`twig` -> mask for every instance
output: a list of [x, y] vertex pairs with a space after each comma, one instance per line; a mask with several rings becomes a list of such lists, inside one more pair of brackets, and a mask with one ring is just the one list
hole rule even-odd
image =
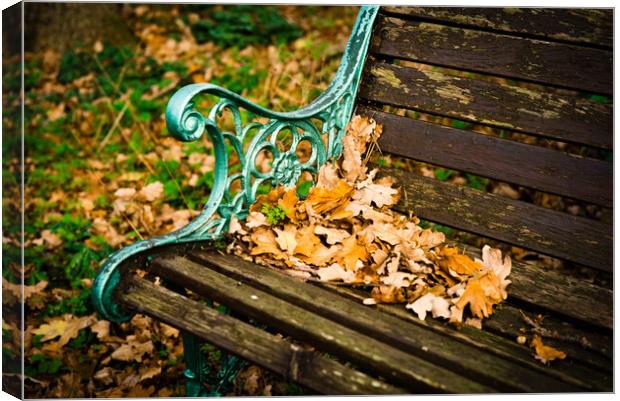
[[117, 93], [120, 92], [119, 85], [118, 87], [117, 83], [112, 80], [107, 70], [101, 63], [96, 54], [91, 55], [95, 61], [97, 65], [104, 75], [106, 79], [114, 88]]
[[119, 126], [120, 122], [126, 111], [129, 106], [129, 101], [128, 99], [114, 121], [112, 126], [98, 147], [97, 151], [100, 152], [105, 146], [111, 137], [111, 136], [115, 129]]
[[125, 218], [126, 222], [130, 225], [133, 230], [138, 236], [141, 239], [139, 240], [144, 240], [144, 239], [137, 229], [130, 220], [125, 214], [126, 213], [121, 212], [122, 216]]
[[585, 337], [574, 336], [568, 335], [563, 335], [558, 332], [547, 329], [527, 316], [523, 311], [519, 310], [522, 317], [525, 322], [532, 327], [531, 331], [543, 337], [548, 338], [564, 341], [570, 342], [574, 342], [579, 344], [585, 348], [596, 350]]

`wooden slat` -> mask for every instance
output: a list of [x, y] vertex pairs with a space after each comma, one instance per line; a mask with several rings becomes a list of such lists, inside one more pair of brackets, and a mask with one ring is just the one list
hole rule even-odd
[[[511, 299], [515, 299], [591, 324], [613, 329], [613, 292], [608, 289], [551, 271], [545, 270], [536, 265], [513, 261], [513, 265], [509, 295]], [[243, 276], [250, 280], [256, 280], [265, 286], [268, 279], [271, 287], [279, 280], [273, 273], [250, 263], [238, 260], [237, 258], [198, 251], [189, 254], [190, 259], [196, 257], [203, 263], [208, 263], [213, 269], [219, 269], [229, 275]], [[295, 294], [310, 291], [304, 286], [298, 286], [293, 289], [286, 289], [280, 290], [286, 292], [291, 291]], [[467, 254], [473, 257], [481, 258], [480, 251], [466, 246]], [[278, 293], [280, 297], [285, 295], [275, 288], [270, 288], [270, 293]], [[254, 278], [260, 274], [266, 277]], [[316, 299], [316, 295], [308, 299]], [[312, 307], [303, 305], [305, 308]]]
[[611, 48], [613, 44], [613, 12], [612, 8], [604, 9], [573, 9], [551, 8], [486, 8], [428, 7], [382, 7], [380, 12], [396, 15], [412, 17], [435, 21], [440, 21], [462, 26], [482, 28], [497, 31], [538, 37], [546, 39], [602, 46]]
[[560, 86], [574, 89], [611, 95], [613, 91], [613, 54], [611, 50], [588, 48], [575, 45], [549, 42], [469, 29], [459, 28], [419, 21], [408, 21], [397, 18], [380, 16], [376, 22], [370, 53], [442, 66]]
[[245, 315], [296, 339], [308, 342], [325, 351], [356, 364], [360, 369], [384, 378], [389, 382], [417, 392], [427, 392], [482, 393], [495, 391], [490, 386], [473, 381], [454, 372], [435, 365], [417, 356], [407, 353], [375, 339], [359, 333], [347, 327], [312, 313], [260, 290], [246, 285], [184, 258], [175, 257], [171, 258], [159, 258], [153, 261], [151, 270], [165, 279], [182, 285], [196, 293], [225, 305], [235, 311]]
[[[526, 381], [524, 375], [531, 375], [537, 372], [547, 374], [557, 374], [557, 378], [583, 386], [591, 385], [580, 380], [585, 374], [574, 366], [563, 373], [542, 369], [531, 357], [529, 351], [525, 353], [512, 340], [509, 346], [494, 339], [490, 340], [478, 330], [469, 332], [469, 337], [459, 335], [459, 331], [449, 328], [430, 319], [426, 322], [415, 319], [405, 325], [397, 319], [379, 312], [375, 308], [361, 307], [361, 297], [354, 302], [345, 299], [340, 295], [327, 293], [322, 289], [300, 282], [272, 269], [242, 260], [234, 256], [220, 254], [210, 251], [195, 251], [186, 256], [241, 282], [254, 286], [306, 309], [351, 327], [356, 330], [413, 352], [426, 347], [425, 355], [436, 363], [465, 370], [475, 377], [484, 378], [489, 382], [500, 380], [516, 381], [515, 385]], [[350, 298], [355, 293], [344, 287], [336, 287], [336, 291]], [[445, 335], [457, 340], [448, 343]], [[530, 369], [536, 372], [523, 373], [523, 369]], [[489, 366], [493, 366], [493, 372], [489, 378]], [[490, 357], [489, 352], [501, 357], [499, 358]], [[573, 378], [567, 377], [567, 373], [573, 373]], [[465, 343], [475, 346], [469, 348]], [[535, 287], [528, 290], [535, 291]], [[537, 381], [545, 379], [531, 379]], [[549, 383], [553, 387], [558, 385]], [[611, 365], [608, 359], [607, 365]]]
[[[479, 345], [487, 351], [509, 359], [534, 369], [541, 368], [540, 364], [533, 359], [532, 349], [525, 345], [516, 344], [516, 336], [524, 334], [517, 329], [524, 327], [525, 323], [520, 319], [510, 319], [514, 317], [504, 312], [519, 311], [508, 303], [504, 303], [497, 307], [493, 315], [482, 322], [483, 330], [464, 326], [456, 330], [429, 317], [423, 324], [434, 331], [446, 333], [454, 340]], [[591, 355], [592, 351], [583, 349], [577, 354], [572, 352], [576, 347], [566, 347], [566, 343], [562, 342], [558, 348], [568, 352], [569, 358], [565, 361], [557, 361], [543, 370], [548, 374], [566, 380], [566, 375], [569, 375], [575, 379], [581, 381], [586, 377], [596, 376], [596, 378], [586, 380], [591, 387], [600, 390], [612, 388], [613, 354], [609, 353], [607, 358], [596, 355]], [[383, 314], [391, 315], [414, 324], [420, 324], [419, 318], [399, 304], [379, 304], [374, 307]], [[332, 291], [360, 302], [369, 295], [360, 291], [349, 287], [332, 285], [328, 287]], [[486, 331], [489, 327], [496, 328], [502, 324], [509, 326], [516, 334], [505, 338], [492, 332]], [[547, 320], [551, 317], [545, 316], [544, 327], [548, 327]], [[565, 333], [570, 328], [566, 327], [561, 333]], [[513, 332], [504, 329], [504, 332]], [[609, 344], [613, 340], [609, 338]]]
[[488, 177], [609, 207], [613, 207], [613, 163], [580, 157], [553, 150], [452, 128], [379, 111], [358, 105], [357, 113], [373, 117], [383, 125], [383, 131], [379, 143], [382, 151], [450, 168], [461, 170]]
[[572, 261], [607, 272], [612, 272], [612, 255], [613, 235], [611, 226], [603, 223], [543, 208], [465, 187], [449, 184], [393, 168], [381, 168], [380, 173], [394, 177], [404, 193], [395, 209], [402, 212], [412, 211], [422, 218], [477, 234], [493, 238], [552, 256]]
[[403, 394], [404, 390], [385, 383], [326, 358], [314, 352], [307, 351], [284, 340], [231, 317], [223, 315], [215, 310], [148, 281], [137, 277], [126, 277], [126, 289], [119, 294], [119, 299], [139, 313], [146, 314], [180, 329], [185, 330], [215, 345], [319, 392], [325, 394]]
[[502, 85], [492, 82], [453, 76], [434, 71], [428, 71], [415, 68], [409, 68], [368, 60], [366, 64], [363, 82], [360, 88], [359, 97], [370, 101], [392, 105], [507, 129], [605, 148], [612, 148], [612, 106], [588, 100], [539, 92], [514, 86]]
[[[605, 336], [598, 331], [586, 330], [573, 324], [560, 319], [553, 315], [545, 313], [544, 319], [541, 325], [545, 330], [557, 334], [556, 338], [544, 337], [545, 341], [570, 355], [570, 361], [578, 360], [600, 371], [613, 372], [613, 336]], [[484, 329], [501, 335], [514, 340], [519, 336], [524, 334], [518, 329], [528, 327], [521, 315], [522, 312], [532, 319], [542, 310], [530, 311], [514, 306], [508, 301], [498, 308], [491, 319], [486, 319], [483, 323]]]
[[[565, 275], [549, 270], [542, 269], [537, 265], [514, 261], [510, 278], [511, 282], [509, 297], [524, 302], [556, 312], [591, 324], [613, 329], [613, 294], [612, 290], [605, 288]], [[459, 246], [466, 249], [466, 253], [473, 257], [481, 258], [480, 250], [469, 247]]]

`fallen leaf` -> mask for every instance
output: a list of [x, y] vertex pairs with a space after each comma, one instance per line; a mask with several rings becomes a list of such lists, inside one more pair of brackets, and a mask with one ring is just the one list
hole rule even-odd
[[371, 295], [373, 299], [377, 302], [388, 303], [400, 303], [405, 301], [404, 295], [401, 288], [390, 286], [382, 286], [377, 287], [373, 288]]
[[310, 256], [300, 256], [301, 259], [306, 263], [316, 266], [324, 266], [332, 261], [340, 251], [342, 247], [338, 245], [334, 245], [330, 247], [327, 247], [322, 244], [318, 244], [314, 249]]
[[332, 163], [327, 163], [321, 167], [319, 171], [316, 187], [327, 189], [333, 189], [337, 185], [341, 178], [338, 175], [336, 166]]
[[387, 186], [376, 184], [370, 184], [356, 191], [353, 195], [353, 199], [369, 206], [373, 203], [379, 208], [386, 206], [393, 206], [398, 200], [398, 190], [392, 188]]
[[534, 348], [536, 353], [535, 358], [545, 364], [556, 359], [565, 359], [567, 354], [550, 346], [544, 345], [541, 338], [538, 334], [534, 334], [534, 335], [529, 345]]
[[392, 273], [391, 273], [386, 276], [381, 277], [381, 284], [397, 287], [409, 287], [416, 277], [415, 275], [409, 273], [397, 271]]
[[250, 212], [246, 220], [246, 226], [251, 229], [254, 228], [262, 226], [269, 226], [269, 224], [266, 219], [266, 217], [263, 213], [257, 212]]
[[500, 249], [494, 249], [487, 245], [482, 248], [482, 261], [477, 260], [478, 263], [482, 263], [484, 266], [493, 271], [500, 281], [500, 286], [503, 290], [512, 282], [506, 279], [510, 273], [512, 264], [509, 256], [506, 256], [502, 261], [502, 255]]
[[347, 283], [357, 282], [356, 275], [353, 271], [343, 269], [338, 263], [334, 263], [328, 267], [318, 269], [317, 273], [322, 281], [336, 281], [340, 280]]
[[297, 231], [296, 238], [297, 245], [294, 249], [294, 254], [298, 255], [302, 255], [306, 257], [311, 257], [314, 253], [317, 248], [322, 245], [320, 239], [315, 235], [315, 231], [316, 231], [314, 226], [305, 226]]
[[96, 322], [95, 314], [82, 317], [75, 317], [69, 314], [64, 315], [64, 316], [51, 319], [49, 322], [42, 325], [38, 329], [33, 330], [33, 334], [42, 335], [40, 342], [46, 342], [60, 336], [58, 343], [59, 348], [61, 348], [78, 335], [80, 330], [90, 326]]
[[150, 367], [144, 367], [140, 369], [140, 380], [146, 380], [154, 377], [160, 375], [162, 370], [160, 366], [152, 366]]
[[500, 282], [496, 275], [492, 271], [488, 271], [470, 279], [467, 283], [465, 290], [462, 295], [454, 305], [463, 311], [468, 304], [473, 315], [478, 318], [485, 318], [489, 316], [493, 313], [493, 305], [503, 301], [506, 294], [501, 287]]
[[416, 300], [412, 303], [406, 305], [406, 308], [414, 311], [421, 320], [425, 320], [427, 312], [431, 311], [433, 317], [440, 317], [448, 319], [451, 313], [449, 309], [450, 305], [449, 301], [444, 298], [429, 292]]
[[271, 229], [263, 227], [258, 227], [260, 228], [251, 233], [250, 237], [252, 242], [256, 245], [249, 250], [251, 255], [269, 254], [278, 255], [282, 253], [276, 241], [276, 237], [274, 233]]
[[439, 260], [439, 266], [443, 268], [447, 272], [453, 275], [464, 275], [469, 276], [485, 268], [481, 263], [476, 262], [466, 255], [458, 253], [458, 249], [456, 248], [444, 247], [438, 254], [444, 257]]
[[141, 189], [138, 193], [137, 198], [142, 201], [147, 202], [152, 202], [159, 199], [163, 197], [163, 184], [158, 181], [147, 185]]
[[284, 194], [281, 199], [279, 199], [277, 203], [282, 209], [286, 215], [293, 223], [297, 223], [296, 212], [296, 206], [298, 201], [296, 188], [289, 188]]
[[136, 336], [132, 335], [127, 337], [127, 343], [123, 344], [118, 348], [111, 354], [111, 358], [116, 360], [127, 361], [134, 360], [138, 362], [142, 362], [142, 358], [145, 353], [151, 353], [154, 348], [153, 344], [151, 340], [144, 342], [140, 342], [136, 340]]
[[324, 227], [319, 225], [315, 227], [314, 233], [318, 235], [326, 235], [326, 242], [331, 245], [336, 244], [341, 242], [345, 239], [351, 236], [351, 235], [348, 231], [340, 229], [330, 228]]
[[114, 196], [119, 199], [128, 200], [134, 197], [137, 191], [133, 188], [120, 188], [115, 191]]
[[368, 260], [368, 251], [365, 245], [360, 244], [356, 236], [350, 236], [342, 241], [342, 249], [336, 256], [336, 261], [338, 262], [348, 270], [353, 271], [357, 270], [358, 262], [363, 262]]
[[65, 116], [66, 115], [65, 110], [65, 104], [62, 102], [57, 105], [57, 106], [52, 108], [47, 112], [47, 116], [50, 121], [54, 121], [59, 119]]
[[110, 333], [110, 322], [106, 320], [100, 320], [93, 324], [90, 328], [92, 332], [96, 334], [98, 339], [100, 339], [100, 340], [104, 338], [109, 337]]
[[334, 209], [340, 206], [349, 200], [349, 198], [354, 189], [353, 187], [343, 180], [339, 180], [333, 189], [329, 189], [315, 187], [311, 188], [306, 199], [306, 204], [310, 205], [315, 213], [321, 214]]
[[276, 236], [275, 240], [281, 250], [292, 256], [297, 246], [297, 240], [295, 239], [297, 231], [297, 227], [291, 224], [287, 224], [282, 230], [278, 228], [274, 229]]
[[242, 235], [246, 235], [247, 233], [239, 222], [238, 218], [234, 215], [232, 215], [230, 220], [229, 222], [229, 226], [228, 233], [231, 234], [235, 234], [237, 233]]
[[[21, 299], [22, 293], [22, 286], [19, 284], [14, 284], [10, 282], [3, 277], [2, 280], [3, 304], [9, 304], [9, 305], [17, 303]], [[34, 285], [23, 285], [23, 291], [24, 301], [27, 302], [29, 298], [35, 295], [42, 293], [47, 286], [48, 282], [46, 281], [41, 281]]]
[[463, 325], [473, 327], [481, 330], [482, 328], [482, 323], [481, 319], [473, 318], [466, 318]]
[[49, 230], [43, 230], [41, 233], [41, 238], [33, 241], [33, 245], [45, 245], [45, 248], [49, 250], [57, 248], [63, 244], [63, 241], [57, 235], [53, 233]]
[[416, 242], [418, 246], [424, 248], [428, 249], [433, 248], [445, 242], [445, 234], [441, 232], [434, 232], [429, 229], [425, 229], [414, 234], [412, 240]]
[[114, 382], [114, 380], [115, 372], [109, 367], [104, 367], [95, 373], [93, 376], [94, 379], [101, 382], [105, 385], [108, 385]]

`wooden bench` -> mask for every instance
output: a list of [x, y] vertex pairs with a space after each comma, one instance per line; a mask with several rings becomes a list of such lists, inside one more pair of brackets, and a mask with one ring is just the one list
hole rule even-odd
[[[94, 302], [102, 316], [115, 321], [127, 320], [133, 313], [144, 313], [183, 330], [189, 395], [221, 394], [241, 364], [239, 357], [271, 370], [314, 391], [326, 394], [541, 392], [612, 391], [613, 308], [612, 277], [612, 111], [612, 10], [426, 8], [362, 7], [337, 76], [329, 90], [308, 107], [292, 113], [271, 113], [213, 85], [190, 85], [173, 95], [166, 116], [170, 131], [182, 140], [194, 140], [206, 130], [217, 154], [216, 183], [203, 213], [187, 227], [167, 236], [139, 242], [110, 256], [94, 284]], [[228, 173], [223, 142], [243, 143], [241, 120], [232, 135], [218, 131], [216, 114], [223, 110], [234, 114], [241, 108], [267, 118], [245, 152], [250, 164], [262, 145], [279, 127], [330, 138], [317, 163], [340, 154], [338, 141], [355, 105], [356, 113], [371, 116], [384, 126], [379, 146], [384, 154], [447, 168], [522, 187], [527, 196], [518, 200], [390, 167], [381, 167], [381, 173], [393, 176], [404, 192], [396, 209], [454, 229], [488, 238], [495, 245], [509, 244], [564, 261], [564, 267], [514, 260], [508, 298], [480, 328], [457, 328], [429, 317], [423, 322], [401, 305], [364, 306], [360, 301], [368, 295], [362, 289], [303, 282], [276, 271], [215, 250], [207, 240], [219, 238], [233, 214], [243, 219], [255, 197], [258, 175], [244, 163], [240, 173]], [[515, 340], [538, 314], [545, 318], [537, 329], [546, 343], [565, 351], [568, 356], [547, 366], [534, 359], [533, 350]], [[204, 340], [231, 353], [219, 375], [207, 374], [198, 346]], [[195, 111], [191, 101], [201, 91], [223, 98], [208, 115]], [[564, 202], [581, 216], [536, 205], [537, 198]], [[184, 289], [228, 308], [229, 315], [189, 296]], [[241, 179], [244, 191], [231, 195], [226, 184]], [[283, 182], [275, 155], [274, 172], [267, 180]], [[134, 273], [136, 267], [148, 272], [142, 279]], [[308, 124], [317, 121], [315, 132]]]

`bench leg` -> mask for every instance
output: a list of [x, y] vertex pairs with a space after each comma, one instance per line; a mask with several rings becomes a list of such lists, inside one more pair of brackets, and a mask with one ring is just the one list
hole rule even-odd
[[[216, 372], [211, 372], [208, 367], [204, 354], [201, 349], [201, 341], [195, 336], [187, 332], [183, 332], [184, 358], [186, 365], [184, 372], [186, 383], [186, 397], [217, 397], [222, 396], [229, 392], [233, 381], [243, 367], [247, 362], [243, 359], [237, 356], [221, 351], [220, 369]], [[209, 390], [208, 392], [205, 383], [209, 383]]]
[[186, 332], [182, 332], [183, 340], [185, 366], [184, 375], [186, 382], [186, 397], [203, 397], [207, 395], [206, 389], [204, 385], [208, 367], [207, 367], [205, 359], [200, 349], [200, 340], [195, 336]]

